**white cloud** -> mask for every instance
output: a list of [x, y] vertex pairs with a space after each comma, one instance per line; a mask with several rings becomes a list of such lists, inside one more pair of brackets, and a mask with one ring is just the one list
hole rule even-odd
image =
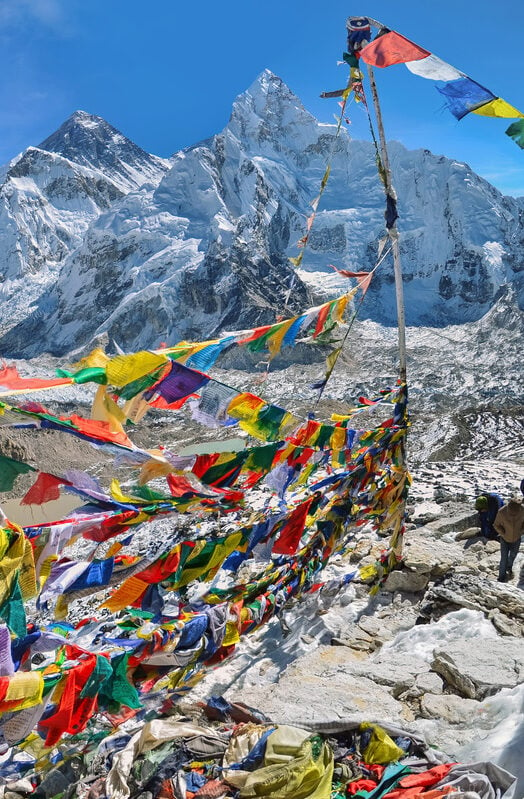
[[1, 0], [0, 7], [0, 31], [6, 33], [28, 27], [33, 27], [35, 23], [56, 33], [64, 34], [66, 27], [66, 19], [65, 10], [67, 6], [64, 0]]

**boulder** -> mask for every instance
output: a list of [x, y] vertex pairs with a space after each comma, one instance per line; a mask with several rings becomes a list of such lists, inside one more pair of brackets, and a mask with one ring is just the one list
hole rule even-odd
[[442, 719], [450, 724], [457, 725], [463, 724], [470, 726], [472, 717], [479, 713], [480, 703], [474, 700], [460, 697], [455, 695], [436, 695], [432, 693], [426, 693], [422, 698], [420, 704], [421, 717], [435, 719]]
[[479, 527], [470, 527], [457, 533], [455, 537], [455, 541], [467, 540], [476, 537], [480, 537], [481, 531]]
[[503, 688], [512, 688], [524, 680], [524, 640], [504, 637], [472, 639], [458, 641], [435, 650], [431, 667], [438, 673], [460, 694], [469, 698], [481, 700], [497, 692]]
[[278, 683], [272, 685], [269, 691], [267, 685], [246, 685], [239, 691], [238, 686], [230, 688], [225, 697], [237, 701], [243, 701], [251, 706], [263, 708], [265, 713], [277, 723], [299, 724], [305, 718], [310, 722], [350, 717], [364, 720], [386, 718], [394, 724], [406, 719], [406, 712], [401, 703], [394, 698], [386, 687], [377, 683], [368, 668], [368, 663], [362, 664], [358, 657], [345, 647], [320, 646], [291, 665], [281, 674]]
[[417, 675], [415, 682], [415, 688], [423, 693], [441, 694], [443, 689], [443, 680], [436, 672], [428, 671]]
[[492, 622], [497, 631], [504, 635], [518, 637], [524, 635], [524, 625], [510, 618], [499, 610], [495, 609], [489, 612], [488, 617]]
[[428, 571], [432, 581], [445, 575], [453, 567], [463, 562], [464, 558], [463, 546], [453, 541], [444, 543], [441, 539], [435, 539], [432, 535], [432, 531], [430, 527], [420, 529], [406, 537], [403, 555], [405, 568], [419, 572]]
[[461, 574], [456, 571], [448, 575], [438, 583], [433, 584], [426, 593], [420, 607], [420, 614], [422, 618], [434, 620], [451, 611], [462, 607], [481, 611], [487, 614], [491, 611], [497, 610], [521, 624], [524, 619], [524, 592], [507, 583], [499, 583], [494, 579], [490, 579], [477, 574], [473, 580], [471, 574]]
[[387, 577], [383, 587], [383, 589], [392, 593], [399, 591], [410, 593], [417, 593], [425, 590], [429, 582], [430, 576], [428, 572], [409, 571], [403, 568], [392, 571]]
[[[418, 679], [429, 672], [431, 664], [409, 653], [397, 652], [391, 649], [386, 654], [377, 653], [364, 663], [355, 663], [352, 667], [352, 672], [366, 677], [381, 685], [388, 687], [395, 699], [406, 692], [411, 692]], [[433, 675], [438, 679], [438, 675]]]
[[462, 511], [457, 513], [452, 516], [446, 516], [438, 520], [431, 522], [430, 526], [432, 531], [435, 536], [440, 537], [449, 532], [452, 532], [466, 530], [474, 525], [478, 518], [478, 514], [475, 512], [466, 512]]

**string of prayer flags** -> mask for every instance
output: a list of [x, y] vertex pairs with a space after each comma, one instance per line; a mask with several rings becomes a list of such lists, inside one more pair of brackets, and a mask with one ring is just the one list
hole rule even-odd
[[182, 342], [172, 347], [157, 351], [158, 354], [163, 355], [197, 369], [204, 370], [212, 367], [221, 353], [232, 345], [245, 346], [252, 351], [257, 352], [267, 349], [273, 357], [280, 351], [282, 346], [293, 346], [300, 333], [307, 334], [310, 326], [314, 324], [318, 327], [317, 317], [325, 317], [329, 314], [338, 322], [342, 321], [343, 313], [348, 301], [346, 295], [342, 296], [321, 305], [309, 309], [301, 314], [290, 319], [227, 335], [221, 339], [216, 339], [206, 342], [194, 343]]
[[518, 146], [524, 149], [524, 114], [506, 101], [472, 79], [462, 72], [398, 33], [382, 26], [375, 39], [358, 50], [354, 54], [370, 65], [382, 68], [403, 62], [413, 74], [441, 83], [436, 88], [441, 93], [450, 112], [459, 120], [469, 113], [495, 118], [518, 119], [506, 130], [506, 134], [516, 142]]
[[[106, 607], [129, 611], [119, 618], [90, 618], [85, 628], [93, 630], [90, 648], [75, 646], [75, 640], [82, 637], [83, 623], [54, 625], [54, 631], [64, 631], [70, 639], [65, 646], [57, 642], [55, 661], [43, 674], [32, 666], [31, 679], [35, 686], [42, 684], [48, 706], [45, 714], [32, 719], [51, 746], [66, 732], [71, 736], [87, 728], [89, 717], [99, 711], [116, 713], [121, 708], [137, 709], [151, 688], [173, 697], [190, 688], [192, 677], [208, 663], [228, 655], [241, 637], [268, 621], [290, 597], [322, 588], [317, 576], [332, 552], [342, 548], [346, 529], [359, 521], [374, 520], [375, 525], [402, 524], [402, 498], [407, 480], [402, 468], [392, 467], [405, 430], [393, 424], [369, 431], [354, 431], [318, 423], [309, 426], [317, 447], [340, 435], [339, 445], [355, 440], [348, 471], [322, 478], [284, 514], [262, 513], [255, 521], [219, 538], [188, 540], [177, 543], [153, 561], [135, 563], [134, 572], [124, 571], [124, 580], [106, 602]], [[244, 466], [248, 470], [282, 464], [305, 467], [315, 450], [290, 443], [277, 442], [237, 453], [216, 453], [189, 461], [173, 459], [173, 463], [190, 469], [219, 486], [234, 484]], [[118, 550], [110, 549], [105, 558], [55, 564], [41, 594], [41, 601], [55, 601], [59, 614], [66, 605], [63, 600], [98, 589], [118, 576]], [[278, 558], [249, 580], [226, 589], [213, 588], [203, 596], [196, 613], [179, 598], [179, 612], [170, 616], [163, 608], [165, 599], [194, 580], [211, 580], [222, 564], [240, 562], [252, 548], [267, 548]], [[118, 500], [166, 505], [158, 491], [131, 488], [126, 496], [118, 489]], [[65, 473], [75, 490], [103, 499], [107, 495], [86, 477]], [[31, 541], [39, 561], [47, 559], [43, 534], [28, 530], [26, 542], [32, 554]], [[55, 543], [46, 552], [59, 551], [62, 542], [72, 537], [75, 524], [56, 525]], [[369, 579], [386, 574], [391, 565], [387, 558], [375, 565]], [[397, 389], [395, 421], [402, 422], [405, 412], [405, 403]], [[17, 585], [25, 582], [20, 568], [8, 599], [16, 600]], [[245, 405], [258, 413], [257, 398], [251, 395]], [[177, 483], [177, 494], [195, 483]], [[30, 663], [36, 641], [25, 650]], [[385, 397], [381, 395], [373, 400], [361, 399], [364, 407]], [[89, 530], [88, 521], [84, 516], [78, 529]], [[147, 681], [137, 667], [142, 663], [147, 671]], [[109, 620], [112, 633], [101, 631]], [[186, 476], [168, 474], [174, 482]], [[117, 518], [106, 511], [105, 521]], [[4, 561], [0, 547], [0, 567]]]
[[[134, 446], [128, 437], [124, 432], [111, 430], [110, 424], [102, 421], [84, 418], [74, 414], [69, 417], [63, 416], [57, 417], [38, 405], [38, 410], [26, 405], [22, 407], [14, 406], [0, 401], [0, 412], [9, 412], [15, 421], [11, 421], [11, 426], [16, 427], [21, 425], [26, 428], [32, 426], [36, 428], [51, 429], [71, 434], [95, 445], [111, 447], [123, 457], [127, 455], [134, 461], [142, 462], [154, 456]], [[18, 422], [16, 417], [24, 417], [24, 422]], [[33, 467], [29, 467], [25, 471], [29, 470]]]
[[353, 74], [350, 74], [350, 78], [347, 87], [341, 93], [342, 100], [339, 104], [341, 109], [340, 114], [337, 118], [337, 126], [333, 143], [326, 168], [322, 177], [318, 194], [311, 203], [314, 212], [306, 219], [306, 234], [297, 241], [297, 247], [301, 250], [297, 256], [291, 257], [288, 259], [297, 269], [301, 264], [309, 241], [321, 198], [327, 186], [331, 171], [331, 164], [336, 148], [336, 144], [342, 128], [342, 123], [345, 118], [345, 110], [351, 91], [355, 90], [355, 97], [358, 94], [359, 82], [354, 80]]

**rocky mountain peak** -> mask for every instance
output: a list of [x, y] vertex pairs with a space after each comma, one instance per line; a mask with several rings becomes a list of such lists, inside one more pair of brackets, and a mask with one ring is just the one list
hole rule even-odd
[[102, 118], [78, 109], [53, 133], [37, 146], [38, 148], [59, 154], [76, 162], [83, 162], [87, 165], [93, 165], [89, 157], [93, 153], [93, 147], [118, 145], [120, 140], [126, 139], [117, 130]]
[[236, 98], [227, 130], [241, 138], [254, 138], [258, 147], [262, 147], [266, 141], [275, 142], [285, 140], [288, 147], [298, 135], [299, 147], [303, 144], [299, 129], [305, 126], [310, 129], [316, 127], [316, 119], [305, 109], [300, 100], [279, 77], [266, 68], [246, 90]]
[[75, 163], [101, 171], [124, 190], [135, 188], [148, 181], [156, 181], [168, 166], [168, 161], [148, 153], [122, 134], [103, 118], [78, 109], [52, 134], [38, 145], [39, 149], [56, 153]]

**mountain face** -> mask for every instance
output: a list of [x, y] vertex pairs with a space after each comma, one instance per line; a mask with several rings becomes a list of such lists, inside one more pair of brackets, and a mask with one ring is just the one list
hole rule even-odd
[[144, 152], [103, 120], [83, 112], [75, 112], [58, 131], [37, 147], [31, 147], [4, 168], [0, 188], [0, 295], [3, 301], [0, 316], [0, 330], [5, 330], [15, 322], [25, 320], [31, 308], [40, 303], [38, 312], [42, 315], [46, 308], [43, 296], [46, 287], [61, 279], [58, 272], [68, 255], [81, 245], [92, 221], [131, 191], [150, 181], [157, 183], [168, 167], [168, 162]]
[[[350, 139], [345, 132], [335, 139], [335, 126], [318, 123], [276, 75], [266, 71], [235, 101], [228, 126], [213, 138], [176, 154], [169, 164], [142, 151], [101, 119], [78, 111], [38, 148], [31, 148], [9, 166], [0, 193], [2, 208], [0, 219], [2, 293], [11, 299], [0, 320], [4, 354], [30, 356], [45, 350], [61, 355], [104, 335], [128, 350], [214, 335], [220, 331], [275, 321], [275, 312], [288, 315], [310, 303], [321, 287], [340, 294], [348, 282], [334, 277], [330, 264], [351, 269], [369, 269], [376, 264], [378, 244], [384, 233], [384, 193], [377, 176], [372, 144]], [[523, 205], [516, 199], [506, 197], [464, 165], [422, 150], [410, 151], [393, 141], [389, 150], [399, 201], [399, 220], [408, 324], [441, 326], [481, 318], [511, 283], [519, 306], [524, 308]], [[360, 314], [378, 322], [395, 324], [395, 311], [392, 268], [387, 260], [378, 270]], [[291, 269], [288, 258], [298, 252], [297, 248], [330, 157], [331, 171], [299, 273]]]
[[102, 172], [124, 194], [136, 189], [148, 182], [157, 183], [162, 174], [166, 171], [168, 164], [166, 160], [147, 153], [101, 118], [82, 111], [76, 111], [59, 129], [39, 145], [37, 149], [56, 154], [75, 164]]

